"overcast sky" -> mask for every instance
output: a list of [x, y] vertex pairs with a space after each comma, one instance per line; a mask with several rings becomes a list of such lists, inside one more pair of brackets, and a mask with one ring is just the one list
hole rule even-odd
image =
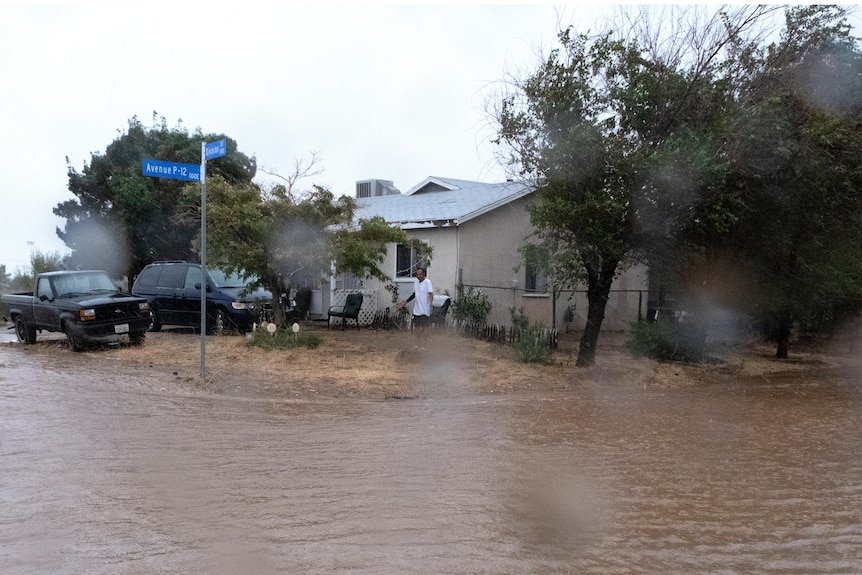
[[[66, 157], [79, 171], [93, 152], [102, 153], [135, 116], [150, 127], [154, 111], [170, 125], [224, 134], [236, 140], [241, 152], [257, 158], [258, 166], [289, 174], [296, 159], [318, 151], [323, 172], [308, 183], [326, 185], [337, 195], [354, 193], [356, 180], [372, 178], [390, 179], [404, 192], [430, 175], [492, 182], [505, 178], [494, 162], [483, 105], [490, 86], [515, 69], [535, 68], [537, 49], [554, 45], [559, 11], [549, 4], [513, 5], [345, 5], [241, 4], [199, 4], [204, 8], [186, 8], [182, 3], [114, 2], [43, 7], [0, 3], [0, 110], [3, 136], [0, 140], [0, 182], [3, 222], [0, 232], [0, 262], [11, 272], [29, 265], [30, 250], [66, 253], [54, 230], [66, 222], [52, 215], [53, 206], [73, 197], [67, 189]], [[563, 12], [565, 19], [593, 27], [594, 9], [568, 6]]]

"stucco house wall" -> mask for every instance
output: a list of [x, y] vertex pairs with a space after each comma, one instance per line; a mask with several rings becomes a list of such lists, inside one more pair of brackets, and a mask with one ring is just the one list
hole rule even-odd
[[[554, 301], [550, 293], [525, 293], [526, 271], [519, 249], [527, 242], [533, 231], [528, 210], [533, 194], [519, 191], [511, 184], [486, 184], [430, 177], [403, 196], [360, 202], [359, 217], [378, 215], [405, 230], [409, 236], [422, 240], [433, 247], [433, 255], [427, 271], [437, 293], [454, 297], [458, 284], [488, 286], [487, 294], [496, 299], [493, 323], [509, 324], [511, 319], [511, 308], [521, 308], [532, 321], [538, 321], [549, 327], [552, 322], [559, 328], [582, 329], [587, 309], [586, 295], [580, 291], [567, 294], [566, 299]], [[622, 272], [615, 282], [603, 329], [624, 330], [645, 310], [648, 285], [647, 270], [642, 266], [634, 266]], [[387, 282], [367, 278], [361, 285], [362, 291], [373, 292], [376, 308], [368, 313], [380, 313], [393, 306], [392, 295], [385, 287]], [[396, 247], [393, 243], [389, 248], [382, 268], [393, 277], [393, 282], [398, 288], [398, 299], [406, 299], [412, 292], [412, 277], [396, 278]], [[476, 197], [488, 198], [486, 204], [477, 203]], [[460, 214], [454, 207], [465, 206]], [[565, 315], [570, 307], [575, 314]]]
[[458, 230], [460, 247], [460, 252], [457, 267], [461, 275], [461, 283], [473, 285], [524, 287], [525, 273], [522, 256], [518, 250], [526, 241], [532, 230], [527, 209], [530, 197], [524, 197], [486, 213], [460, 226]]

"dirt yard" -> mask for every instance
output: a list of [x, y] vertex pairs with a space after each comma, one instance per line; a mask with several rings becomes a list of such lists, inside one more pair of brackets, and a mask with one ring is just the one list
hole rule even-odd
[[[677, 364], [632, 357], [625, 349], [626, 335], [617, 333], [601, 334], [595, 367], [589, 369], [575, 368], [578, 335], [563, 335], [552, 366], [519, 363], [511, 346], [470, 339], [450, 333], [436, 332], [425, 342], [418, 341], [414, 335], [396, 331], [366, 329], [341, 331], [313, 325], [302, 328], [315, 331], [323, 340], [319, 348], [271, 351], [248, 345], [242, 336], [207, 337], [206, 349], [207, 381], [200, 382], [200, 338], [194, 333], [171, 331], [148, 334], [144, 345], [137, 347], [124, 346], [85, 352], [89, 359], [107, 363], [118, 362], [156, 372], [211, 392], [232, 395], [268, 395], [287, 398], [357, 397], [362, 398], [407, 398], [427, 395], [468, 393], [495, 394], [532, 390], [543, 391], [572, 389], [582, 384], [607, 384], [662, 388], [701, 385], [730, 378], [767, 379], [784, 375], [840, 370], [855, 363], [848, 347], [835, 353], [825, 348], [793, 348], [791, 360], [774, 360], [774, 347], [765, 344], [727, 350], [717, 364]], [[67, 353], [63, 341], [52, 343], [59, 353]]]

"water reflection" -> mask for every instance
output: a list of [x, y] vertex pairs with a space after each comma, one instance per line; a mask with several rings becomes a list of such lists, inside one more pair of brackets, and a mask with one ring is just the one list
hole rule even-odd
[[740, 382], [689, 390], [654, 391], [613, 385], [585, 385], [565, 394], [517, 395], [495, 398], [474, 395], [455, 369], [436, 374], [412, 401], [293, 402], [217, 397], [159, 374], [82, 371], [55, 357], [45, 370], [34, 370], [26, 353], [0, 347], [0, 563], [8, 573], [512, 573], [852, 573], [862, 564], [862, 438], [859, 395], [852, 381], [834, 373], [823, 381]]

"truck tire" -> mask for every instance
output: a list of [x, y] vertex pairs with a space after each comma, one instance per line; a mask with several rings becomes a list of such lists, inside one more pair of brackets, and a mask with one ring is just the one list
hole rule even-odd
[[157, 332], [161, 330], [162, 326], [159, 320], [156, 308], [151, 305], [150, 314], [150, 318], [149, 331], [153, 332]]
[[129, 334], [129, 338], [131, 345], [136, 346], [143, 344], [146, 336], [146, 332], [140, 331], [142, 332], [133, 332]]
[[76, 333], [74, 329], [68, 321], [64, 326], [64, 331], [67, 338], [68, 344], [70, 349], [74, 352], [80, 352], [84, 350], [84, 343], [82, 338]]
[[36, 329], [28, 324], [24, 318], [18, 317], [15, 322], [16, 335], [19, 342], [29, 344], [34, 344], [36, 341]]

